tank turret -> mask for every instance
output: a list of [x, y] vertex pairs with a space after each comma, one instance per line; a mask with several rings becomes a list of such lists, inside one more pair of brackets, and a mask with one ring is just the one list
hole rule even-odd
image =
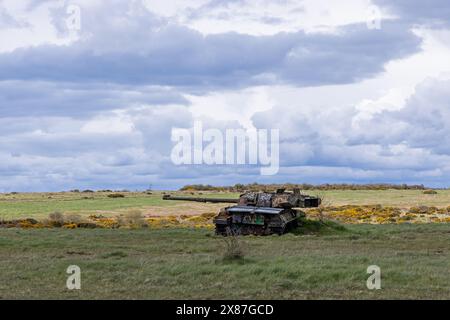
[[227, 235], [234, 234], [245, 235], [252, 234], [259, 235], [282, 234], [298, 225], [298, 218], [305, 215], [299, 208], [305, 208], [318, 207], [321, 202], [320, 198], [302, 194], [299, 189], [295, 189], [291, 192], [288, 192], [284, 189], [279, 189], [274, 192], [244, 192], [238, 199], [220, 198], [210, 198], [182, 197], [167, 195], [162, 196], [164, 200], [191, 201], [209, 203], [233, 203], [237, 205], [224, 208], [218, 213], [214, 220], [216, 228], [216, 234]]
[[279, 189], [275, 192], [270, 193], [266, 192], [248, 192], [241, 195], [239, 201], [239, 205], [250, 206], [262, 207], [283, 208], [305, 208], [318, 207], [320, 204], [320, 198], [306, 195], [302, 194], [299, 189], [294, 189], [293, 192], [288, 192], [284, 189]]

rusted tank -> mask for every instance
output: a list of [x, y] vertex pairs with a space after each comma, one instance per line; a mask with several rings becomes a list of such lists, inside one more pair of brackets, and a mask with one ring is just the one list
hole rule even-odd
[[283, 189], [279, 189], [275, 192], [247, 192], [243, 194], [237, 199], [207, 198], [183, 197], [176, 197], [168, 195], [163, 196], [163, 200], [193, 201], [197, 202], [220, 203], [234, 203], [235, 205], [223, 208], [214, 219], [216, 234], [223, 235], [258, 235], [283, 234], [298, 226], [298, 218], [305, 215], [301, 208], [318, 207], [321, 202], [320, 198], [302, 194], [298, 188], [290, 192]]

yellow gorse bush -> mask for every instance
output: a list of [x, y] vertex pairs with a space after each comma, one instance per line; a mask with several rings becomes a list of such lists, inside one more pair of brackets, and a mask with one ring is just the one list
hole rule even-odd
[[[332, 207], [327, 207], [321, 210], [327, 217], [344, 223], [353, 224], [365, 223], [374, 224], [401, 223], [446, 223], [450, 222], [450, 207], [445, 208], [429, 207], [423, 206], [406, 209], [401, 208], [377, 205], [356, 206], [350, 205], [345, 206]], [[307, 216], [311, 218], [318, 218], [320, 213], [317, 208], [307, 210]]]

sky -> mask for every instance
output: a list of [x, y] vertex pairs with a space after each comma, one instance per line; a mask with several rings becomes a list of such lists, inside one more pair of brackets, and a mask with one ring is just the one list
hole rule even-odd
[[[231, 185], [238, 183], [393, 183], [424, 184], [431, 187], [450, 187], [450, 2], [445, 0], [347, 0], [194, 0], [104, 0], [0, 0], [0, 192], [25, 191], [54, 191], [76, 189], [175, 189], [187, 184]], [[171, 160], [173, 128], [190, 130], [199, 120], [207, 129], [279, 130], [279, 169], [276, 175], [262, 175], [256, 165], [177, 165]]]

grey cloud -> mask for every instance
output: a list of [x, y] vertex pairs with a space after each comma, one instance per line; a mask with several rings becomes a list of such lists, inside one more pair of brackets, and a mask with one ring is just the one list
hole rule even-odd
[[172, 148], [171, 136], [172, 128], [192, 128], [193, 120], [192, 114], [185, 108], [181, 106], [167, 106], [159, 108], [152, 107], [136, 111], [131, 110], [127, 112], [132, 119], [135, 128], [141, 135], [143, 147], [147, 150], [158, 150], [159, 153], [168, 157]]
[[0, 145], [0, 150], [8, 150], [9, 153], [22, 156], [29, 155], [47, 157], [76, 157], [80, 154], [87, 153], [111, 153], [118, 152], [123, 149], [129, 148], [136, 144], [134, 135], [118, 134], [108, 133], [102, 134], [84, 133], [75, 132], [71, 133], [33, 133], [21, 134], [2, 138]]
[[425, 25], [433, 27], [441, 27], [448, 26], [450, 22], [450, 8], [448, 0], [430, 0], [426, 1], [418, 0], [374, 0], [374, 3], [388, 9], [388, 10], [401, 18], [411, 24], [416, 24]]
[[[70, 188], [94, 188], [99, 186], [112, 188], [146, 186], [157, 181], [156, 177], [162, 172], [162, 167], [170, 164], [169, 155], [171, 147], [170, 135], [172, 127], [189, 126], [190, 114], [183, 106], [150, 106], [124, 109], [118, 114], [110, 112], [103, 112], [99, 116], [93, 115], [80, 119], [65, 117], [9, 117], [0, 118], [0, 132], [2, 136], [0, 143], [0, 175], [6, 178], [0, 182], [0, 191], [33, 190], [60, 190]], [[132, 124], [129, 129], [122, 132], [108, 126], [102, 131], [96, 126], [94, 133], [85, 128], [92, 121], [103, 121], [107, 125], [109, 119], [114, 123], [114, 118], [125, 119]]]
[[18, 49], [11, 53], [0, 55], [1, 80], [35, 80], [73, 82], [101, 82], [125, 84], [167, 85], [205, 90], [220, 87], [238, 87], [270, 83], [289, 83], [302, 86], [348, 83], [372, 76], [383, 71], [384, 64], [393, 59], [398, 59], [418, 51], [420, 40], [402, 24], [385, 23], [382, 30], [369, 30], [364, 24], [342, 27], [337, 34], [280, 33], [272, 36], [254, 36], [232, 33], [205, 36], [191, 29], [167, 23], [150, 14], [140, 11], [134, 15], [126, 15], [123, 5], [118, 10], [101, 12], [103, 8], [83, 10], [82, 39], [69, 46], [41, 46], [34, 48]]
[[187, 105], [188, 101], [179, 93], [169, 88], [154, 86], [129, 86], [104, 83], [100, 84], [69, 83], [41, 81], [0, 81], [0, 117], [19, 116], [60, 116], [83, 117], [104, 111], [115, 109], [120, 109], [135, 105], [145, 104], [150, 105], [161, 105], [174, 104]]

